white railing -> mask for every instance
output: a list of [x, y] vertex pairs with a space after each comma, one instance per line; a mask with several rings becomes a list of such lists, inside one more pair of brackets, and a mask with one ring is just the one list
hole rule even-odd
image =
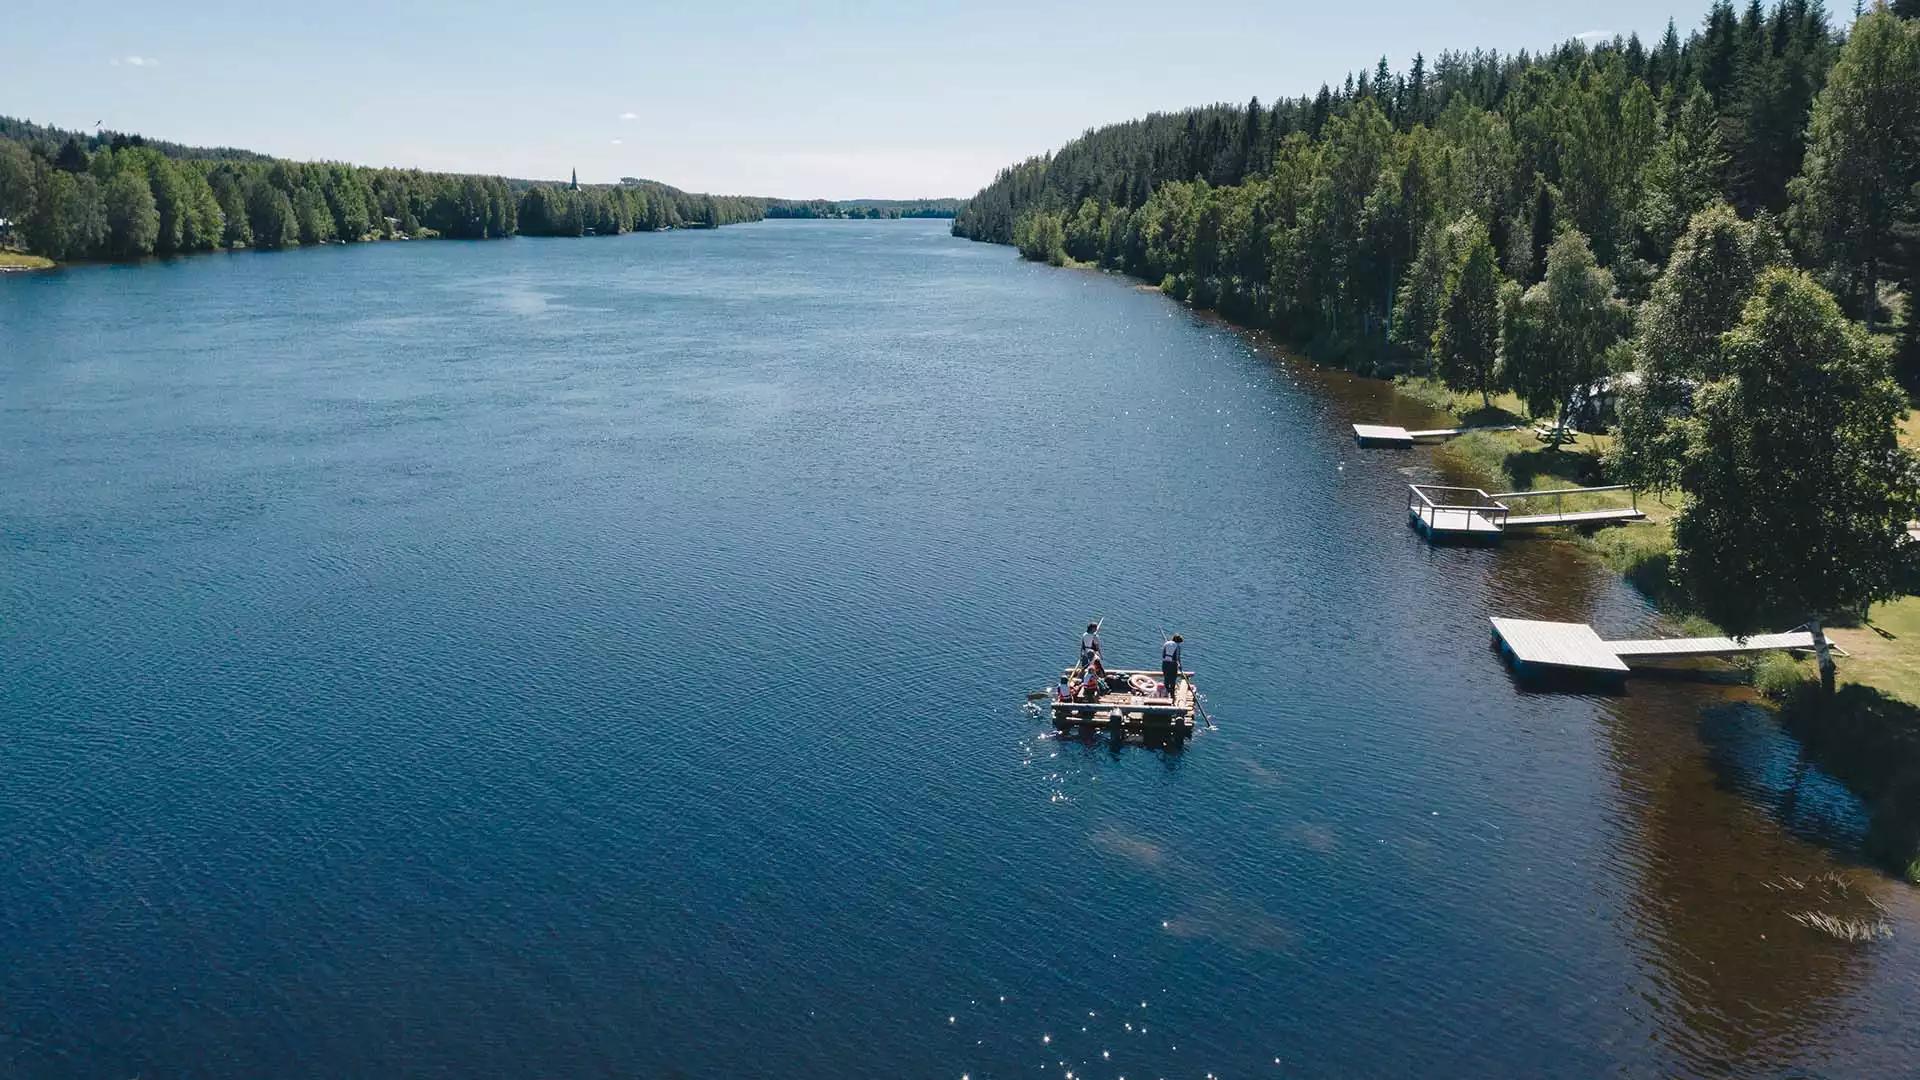
[[[1498, 529], [1504, 529], [1510, 509], [1496, 496], [1492, 496], [1478, 488], [1409, 484], [1408, 515], [1425, 521], [1429, 528], [1442, 528], [1439, 524], [1440, 512], [1447, 511], [1479, 516], [1491, 523]], [[1454, 497], [1443, 493], [1468, 493], [1474, 501], [1439, 501], [1435, 497], [1448, 500]]]
[[1624, 491], [1630, 492], [1630, 509], [1637, 513], [1637, 490], [1629, 485], [1611, 485], [1606, 486], [1535, 490], [1498, 493], [1489, 497], [1495, 500], [1514, 500], [1532, 498], [1554, 497], [1554, 516], [1561, 517], [1565, 515], [1564, 498], [1569, 495], [1582, 496], [1591, 494]]

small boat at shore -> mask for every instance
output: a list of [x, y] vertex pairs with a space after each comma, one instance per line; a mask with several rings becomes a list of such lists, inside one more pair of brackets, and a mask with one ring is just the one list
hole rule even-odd
[[1060, 685], [1052, 691], [1051, 712], [1053, 725], [1062, 731], [1078, 728], [1134, 730], [1185, 734], [1194, 730], [1197, 697], [1190, 671], [1181, 671], [1170, 695], [1159, 671], [1108, 669], [1096, 690], [1081, 690], [1084, 669], [1072, 668], [1063, 672]]

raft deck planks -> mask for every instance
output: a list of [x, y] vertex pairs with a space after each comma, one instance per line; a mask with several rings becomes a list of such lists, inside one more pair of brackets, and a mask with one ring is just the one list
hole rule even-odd
[[[1192, 730], [1195, 722], [1195, 698], [1191, 671], [1183, 671], [1174, 698], [1153, 698], [1110, 690], [1091, 701], [1054, 701], [1051, 706], [1055, 727], [1132, 728]], [[1111, 669], [1108, 674], [1116, 676], [1146, 675], [1158, 679], [1161, 672]]]

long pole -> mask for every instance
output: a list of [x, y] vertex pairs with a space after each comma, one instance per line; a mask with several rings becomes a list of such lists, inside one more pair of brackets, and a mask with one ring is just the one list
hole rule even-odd
[[1203, 704], [1199, 693], [1196, 689], [1194, 696], [1196, 708], [1199, 712], [1201, 716], [1205, 719], [1210, 730], [1217, 730], [1215, 723]]

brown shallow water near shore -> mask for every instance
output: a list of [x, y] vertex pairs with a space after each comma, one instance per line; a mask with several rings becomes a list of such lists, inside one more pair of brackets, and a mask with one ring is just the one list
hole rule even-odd
[[[1642, 971], [1668, 993], [1648, 1009], [1671, 1011], [1672, 1050], [1699, 1076], [1743, 1074], [1793, 1060], [1846, 1062], [1831, 1075], [1912, 1075], [1920, 1037], [1908, 1010], [1920, 1000], [1920, 892], [1862, 862], [1867, 810], [1840, 783], [1808, 763], [1767, 705], [1726, 666], [1708, 662], [1688, 669], [1637, 677], [1602, 701], [1594, 731], [1520, 731], [1515, 737], [1558, 736], [1573, 744], [1594, 738], [1612, 785], [1610, 842], [1601, 856], [1632, 884], [1625, 904]], [[1657, 612], [1600, 562], [1565, 538], [1511, 538], [1482, 567], [1515, 616], [1600, 624], [1603, 633], [1640, 628], [1667, 633]], [[1337, 423], [1371, 422], [1415, 428], [1452, 426], [1453, 416], [1397, 392], [1390, 382], [1314, 366], [1266, 337], [1210, 317], [1206, 320], [1241, 334], [1293, 380], [1325, 399]], [[1475, 483], [1435, 462], [1432, 448], [1354, 450], [1396, 461], [1408, 482]], [[1803, 922], [1813, 912], [1871, 929], [1874, 941], [1842, 941]]]

